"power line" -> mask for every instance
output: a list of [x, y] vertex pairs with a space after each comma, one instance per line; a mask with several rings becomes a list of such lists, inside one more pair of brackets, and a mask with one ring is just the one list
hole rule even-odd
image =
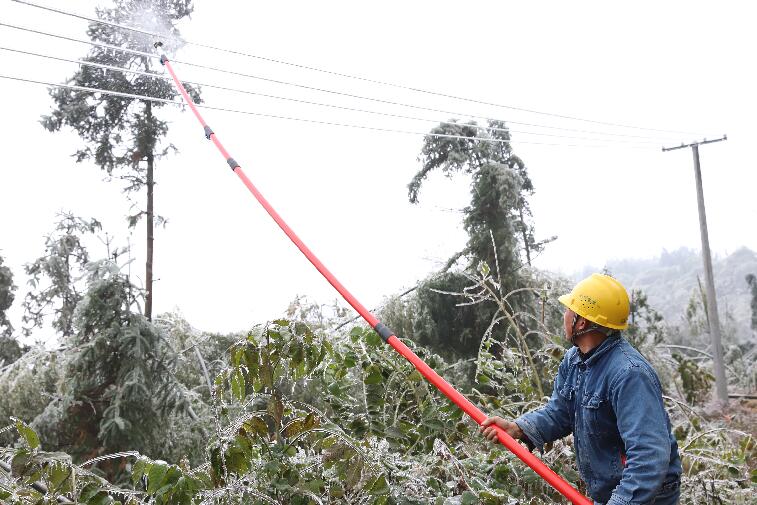
[[11, 24], [0, 22], [0, 26], [28, 32], [55, 38], [89, 45], [102, 48], [154, 59], [159, 59], [156, 55], [146, 52], [123, 48], [113, 45], [84, 40], [57, 34], [53, 34], [51, 33]]
[[[452, 125], [469, 126], [483, 131], [492, 130], [523, 135], [532, 135], [575, 140], [583, 140], [605, 142], [614, 142], [636, 144], [656, 144], [656, 141], [640, 141], [620, 139], [608, 139], [580, 137], [539, 132], [533, 132], [466, 124], [447, 121], [440, 121], [432, 119], [355, 108], [273, 95], [193, 81], [185, 81], [189, 84], [228, 91], [276, 99], [349, 111], [379, 115], [380, 116]], [[170, 77], [166, 75], [87, 61], [60, 57], [0, 46], [1, 50], [58, 61], [68, 62], [110, 71], [122, 72], [170, 81]]]
[[669, 133], [701, 136], [701, 134], [697, 133], [663, 129], [651, 128], [612, 122], [596, 120], [574, 116], [552, 113], [538, 110], [491, 102], [394, 83], [386, 81], [323, 69], [316, 67], [265, 57], [231, 49], [218, 47], [198, 42], [186, 41], [155, 32], [152, 32], [67, 11], [37, 4], [23, 0], [11, 0], [17, 3], [67, 16], [84, 20], [159, 38], [177, 40], [190, 45], [274, 63], [325, 74], [385, 86], [477, 104], [490, 106], [527, 113], [618, 128], [622, 128], [663, 133]]
[[[174, 59], [173, 62], [218, 72], [284, 85], [320, 92], [397, 106], [455, 116], [463, 116], [488, 121], [498, 121], [507, 123], [555, 130], [616, 137], [645, 139], [650, 142], [661, 142], [665, 140], [657, 137], [625, 134], [560, 127], [531, 123], [504, 120], [481, 116], [471, 115], [466, 113], [433, 108], [352, 94], [285, 81], [278, 80], [256, 75], [243, 73], [215, 67]], [[156, 55], [140, 51], [121, 48], [117, 46], [65, 36], [0, 22], [1, 26], [51, 37], [135, 55], [157, 59]], [[301, 102], [329, 107], [349, 109], [362, 112], [364, 110], [314, 102], [303, 101]], [[265, 96], [265, 94], [231, 88], [218, 87], [221, 89], [231, 90], [243, 93]], [[547, 136], [560, 136], [543, 133], [523, 132], [520, 133]], [[370, 111], [364, 111], [368, 113], [382, 115], [391, 115], [393, 114]], [[266, 95], [272, 98], [294, 101], [299, 100]], [[617, 142], [610, 139], [595, 139], [601, 141]], [[580, 137], [571, 137], [578, 140], [585, 139]], [[418, 120], [428, 121], [425, 117]]]
[[[511, 141], [481, 137], [432, 133], [369, 126], [310, 119], [276, 115], [200, 104], [196, 107], [217, 111], [249, 115], [261, 117], [317, 124], [391, 133], [471, 140], [477, 140], [495, 143], [507, 143]], [[91, 93], [98, 93], [125, 98], [149, 101], [183, 107], [184, 103], [157, 97], [120, 92], [103, 89], [56, 83], [0, 74], [0, 79], [10, 80]], [[610, 147], [603, 145], [567, 144], [523, 141], [518, 141], [519, 144], [567, 147]], [[624, 146], [628, 148], [643, 149], [639, 146]]]
[[[481, 116], [470, 115], [466, 113], [433, 108], [357, 95], [273, 79], [180, 60], [172, 60], [173, 62], [233, 75], [279, 84], [325, 93], [372, 101], [384, 104], [404, 107], [454, 116], [462, 116], [491, 121], [499, 121], [519, 125], [590, 134], [646, 139], [650, 141], [660, 142], [663, 140], [654, 137], [633, 135], [558, 127], [538, 124], [502, 120]], [[26, 31], [46, 36], [75, 42], [96, 47], [157, 59], [156, 55], [136, 50], [126, 49], [111, 45], [46, 32], [0, 22], [0, 26]], [[232, 90], [250, 94], [255, 94], [254, 92], [225, 88], [228, 90]], [[366, 112], [381, 115], [390, 113], [379, 113], [374, 111]], [[526, 134], [547, 135], [529, 132], [522, 132]], [[613, 141], [610, 139], [596, 139], [600, 141]], [[281, 98], [285, 100], [297, 100], [295, 99]], [[578, 136], [573, 139], [583, 139]], [[256, 93], [262, 96], [262, 93]]]

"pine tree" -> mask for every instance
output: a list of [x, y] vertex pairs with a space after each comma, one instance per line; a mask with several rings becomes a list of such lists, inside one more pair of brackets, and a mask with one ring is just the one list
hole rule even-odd
[[[56, 107], [49, 116], [43, 116], [42, 123], [47, 130], [57, 131], [66, 126], [70, 127], [84, 140], [84, 146], [76, 151], [73, 157], [79, 162], [91, 160], [109, 175], [126, 181], [125, 193], [146, 190], [146, 207], [128, 218], [130, 226], [135, 226], [143, 216], [146, 222], [145, 305], [144, 312], [148, 320], [152, 318], [153, 286], [154, 226], [165, 221], [154, 213], [155, 161], [175, 148], [162, 142], [168, 131], [168, 123], [155, 115], [164, 103], [59, 88], [49, 91]], [[97, 14], [101, 20], [128, 26], [146, 27], [149, 31], [162, 32], [175, 48], [180, 46], [179, 33], [173, 23], [190, 15], [192, 11], [192, 0], [115, 0], [112, 8], [98, 9]], [[73, 85], [155, 97], [162, 99], [174, 99], [177, 93], [171, 83], [163, 79], [82, 65], [67, 82]], [[150, 52], [154, 41], [150, 37], [111, 26], [92, 22], [87, 33], [92, 41], [135, 51]], [[150, 57], [94, 46], [84, 60], [86, 61], [155, 74], [156, 61]], [[194, 100], [200, 102], [199, 92], [191, 87], [186, 87]]]
[[77, 455], [88, 457], [101, 453], [132, 449], [148, 452], [155, 442], [152, 434], [160, 420], [160, 412], [171, 404], [162, 400], [173, 396], [169, 362], [174, 358], [164, 351], [158, 330], [142, 315], [133, 311], [134, 299], [132, 286], [113, 261], [104, 260], [90, 264], [86, 291], [77, 307], [74, 319], [75, 333], [65, 341], [68, 352], [65, 388], [62, 392], [63, 412], [58, 427], [66, 435], [62, 438], [63, 446]]
[[[85, 237], [100, 231], [100, 222], [64, 214], [46, 241], [44, 254], [26, 267], [34, 287], [25, 300], [25, 322], [41, 328], [49, 317], [59, 336], [60, 349], [56, 354], [64, 380], [55, 382], [54, 399], [33, 422], [47, 447], [65, 450], [82, 459], [109, 452], [132, 449], [147, 453], [157, 453], [160, 443], [155, 436], [160, 425], [171, 415], [196, 417], [191, 411], [187, 390], [176, 378], [177, 354], [160, 330], [139, 311], [138, 301], [140, 292], [121, 271], [124, 266], [118, 262], [125, 252], [106, 241], [109, 257], [93, 261], [85, 245]], [[106, 471], [112, 476], [121, 470], [107, 466]]]

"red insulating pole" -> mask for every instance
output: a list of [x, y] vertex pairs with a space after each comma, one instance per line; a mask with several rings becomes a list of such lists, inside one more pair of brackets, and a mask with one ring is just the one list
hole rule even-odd
[[[174, 71], [166, 55], [161, 55], [161, 62], [169, 72], [177, 88], [205, 131], [206, 138], [212, 141], [235, 173], [265, 210], [296, 246], [326, 279], [340, 294], [385, 341], [404, 357], [431, 383], [481, 426], [487, 416], [425, 363], [354, 297], [302, 241], [258, 190], [231, 156], [205, 121]], [[572, 503], [578, 505], [593, 505], [593, 502], [585, 497], [503, 430], [495, 426], [499, 442], [513, 453]], [[157, 43], [156, 49], [163, 44]]]

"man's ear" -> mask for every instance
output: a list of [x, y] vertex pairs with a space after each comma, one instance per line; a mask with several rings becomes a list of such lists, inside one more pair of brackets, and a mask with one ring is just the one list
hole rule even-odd
[[575, 330], [577, 331], [581, 331], [585, 329], [586, 328], [588, 324], [588, 320], [580, 316], [579, 317], [575, 326]]

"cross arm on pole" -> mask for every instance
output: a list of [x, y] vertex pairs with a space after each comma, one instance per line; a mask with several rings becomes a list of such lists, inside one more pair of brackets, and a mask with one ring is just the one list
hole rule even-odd
[[712, 143], [719, 142], [727, 140], [727, 135], [724, 134], [721, 138], [713, 139], [703, 139], [702, 141], [694, 142], [687, 144], [682, 143], [681, 145], [672, 147], [662, 147], [662, 151], [665, 152], [671, 151], [679, 149], [701, 145]]

